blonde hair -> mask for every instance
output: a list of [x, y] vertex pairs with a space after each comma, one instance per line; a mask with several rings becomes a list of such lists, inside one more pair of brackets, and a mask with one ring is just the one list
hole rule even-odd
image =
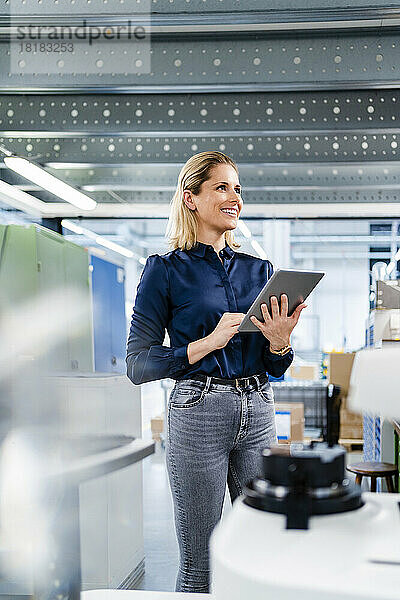
[[[183, 190], [190, 190], [194, 195], [198, 195], [202, 184], [206, 181], [210, 179], [211, 172], [214, 167], [220, 164], [227, 164], [232, 166], [238, 174], [238, 167], [231, 158], [219, 151], [206, 151], [192, 156], [185, 164], [179, 173], [177, 187], [171, 202], [170, 214], [167, 226], [166, 236], [172, 249], [179, 249], [183, 250], [192, 248], [197, 243], [197, 220], [194, 212], [187, 207], [184, 201]], [[235, 241], [233, 231], [225, 231], [225, 241], [232, 249], [239, 248], [240, 244]]]

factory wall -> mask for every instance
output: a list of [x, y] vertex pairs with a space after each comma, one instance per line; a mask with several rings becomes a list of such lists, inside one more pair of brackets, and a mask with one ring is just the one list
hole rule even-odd
[[[324, 270], [326, 275], [307, 301], [308, 307], [303, 313], [304, 317], [315, 315], [319, 317], [320, 349], [336, 349], [353, 350], [364, 346], [365, 323], [369, 310], [369, 261], [367, 248], [347, 242], [340, 245], [336, 242], [329, 243], [329, 235], [338, 234], [338, 222], [320, 221], [292, 224], [291, 234], [302, 233], [321, 235], [321, 243], [313, 246], [297, 244], [291, 252], [292, 259], [291, 268]], [[369, 225], [367, 221], [340, 221], [340, 233], [346, 235], [369, 234]], [[299, 325], [298, 336], [302, 333]]]

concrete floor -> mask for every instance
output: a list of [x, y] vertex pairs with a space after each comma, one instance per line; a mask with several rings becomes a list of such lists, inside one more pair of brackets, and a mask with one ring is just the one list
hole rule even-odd
[[[174, 527], [172, 502], [165, 462], [165, 452], [157, 442], [155, 453], [143, 461], [144, 526], [145, 560], [145, 574], [137, 588], [142, 590], [175, 591], [175, 581], [178, 565], [178, 550]], [[362, 460], [362, 453], [353, 452], [347, 454], [347, 462], [358, 462]], [[231, 509], [231, 503], [228, 495], [226, 493], [223, 516]], [[355, 477], [350, 473], [346, 473], [350, 478]]]
[[160, 444], [156, 442], [156, 453], [143, 460], [143, 493], [145, 564], [145, 574], [137, 588], [141, 590], [174, 591], [176, 574], [178, 566], [178, 550], [174, 526], [172, 500], [165, 463], [165, 452], [161, 449]]

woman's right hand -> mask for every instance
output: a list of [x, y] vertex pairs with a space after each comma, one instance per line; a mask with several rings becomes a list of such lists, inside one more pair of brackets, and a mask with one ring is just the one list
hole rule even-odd
[[232, 337], [238, 332], [238, 328], [245, 315], [244, 313], [224, 313], [216, 327], [209, 336], [214, 349], [220, 349], [224, 348]]

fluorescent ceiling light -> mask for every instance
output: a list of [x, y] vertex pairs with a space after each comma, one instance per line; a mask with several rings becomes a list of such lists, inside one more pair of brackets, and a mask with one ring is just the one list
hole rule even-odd
[[80, 235], [84, 233], [84, 229], [81, 227], [75, 224], [74, 222], [67, 220], [63, 219], [61, 223], [63, 227], [75, 233]]
[[251, 238], [251, 234], [252, 235], [249, 229], [245, 223], [241, 220], [239, 220], [237, 225], [243, 235], [247, 238]]
[[62, 227], [63, 227], [73, 232], [81, 235], [85, 235], [90, 238], [94, 239], [98, 236], [95, 233], [78, 225], [71, 221], [67, 219], [62, 219], [61, 223]]
[[[77, 234], [82, 235], [94, 240], [97, 244], [107, 248], [124, 256], [128, 258], [137, 258], [134, 253], [130, 250], [103, 237], [88, 229], [82, 227], [71, 221], [67, 219], [63, 219], [61, 222], [61, 226]], [[139, 260], [140, 263], [140, 257]]]
[[260, 244], [255, 240], [252, 237], [251, 231], [249, 229], [246, 225], [242, 220], [238, 220], [238, 227], [242, 233], [250, 242], [253, 248], [262, 259], [267, 259], [267, 256]]
[[397, 264], [393, 261], [390, 261], [386, 268], [387, 273], [390, 274], [394, 269], [396, 265]]
[[258, 254], [262, 259], [267, 259], [267, 256], [265, 252], [261, 246], [256, 240], [252, 239], [251, 242], [251, 244], [253, 248]]
[[83, 210], [93, 210], [97, 205], [96, 201], [85, 194], [59, 179], [37, 165], [24, 158], [13, 156], [7, 156], [3, 159], [6, 166], [37, 185], [50, 192], [67, 202]]
[[133, 258], [134, 255], [132, 251], [104, 238], [101, 236], [96, 236], [95, 240], [97, 244], [103, 246], [120, 254], [128, 258]]
[[32, 215], [37, 216], [41, 216], [42, 213], [45, 213], [48, 208], [46, 203], [27, 193], [12, 185], [0, 180], [0, 201]]

